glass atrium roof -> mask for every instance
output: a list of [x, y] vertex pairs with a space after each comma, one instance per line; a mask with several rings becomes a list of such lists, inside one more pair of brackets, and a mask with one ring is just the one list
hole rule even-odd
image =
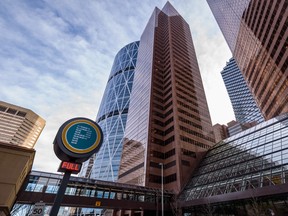
[[205, 158], [201, 163], [198, 170], [193, 176], [182, 192], [179, 197], [181, 201], [186, 201], [219, 195], [259, 188], [274, 185], [280, 185], [288, 182], [288, 114], [284, 114], [280, 116], [260, 124], [243, 132], [222, 141], [215, 145], [207, 154]]

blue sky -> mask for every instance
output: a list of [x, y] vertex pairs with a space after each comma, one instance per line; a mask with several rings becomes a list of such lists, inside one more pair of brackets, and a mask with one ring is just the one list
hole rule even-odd
[[[0, 0], [0, 100], [30, 109], [46, 120], [46, 125], [35, 147], [37, 151], [33, 169], [51, 172], [56, 172], [60, 162], [54, 154], [52, 144], [58, 129], [66, 120], [76, 117], [84, 117], [95, 119], [108, 78], [115, 55], [125, 45], [139, 39], [155, 6], [162, 8], [167, 1], [137, 0], [122, 1], [116, 0], [34, 0]], [[189, 24], [191, 30], [213, 124], [218, 123], [225, 124], [235, 118], [220, 72], [232, 55], [205, 0], [170, 0], [173, 5]]]

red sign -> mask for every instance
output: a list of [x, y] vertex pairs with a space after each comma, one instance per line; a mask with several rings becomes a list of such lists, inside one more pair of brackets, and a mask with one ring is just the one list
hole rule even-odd
[[72, 171], [72, 173], [76, 174], [80, 172], [81, 168], [81, 164], [77, 163], [62, 161], [58, 170], [58, 172]]

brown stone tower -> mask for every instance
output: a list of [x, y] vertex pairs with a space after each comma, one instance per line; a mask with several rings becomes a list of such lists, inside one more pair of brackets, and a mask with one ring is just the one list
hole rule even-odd
[[141, 37], [133, 86], [127, 124], [119, 174], [119, 182], [122, 182], [161, 188], [161, 168], [159, 164], [163, 164], [164, 174], [164, 187], [179, 192], [186, 182], [204, 153], [213, 145], [214, 139], [210, 116], [203, 87], [192, 39], [189, 26], [168, 1], [162, 10], [155, 9]]

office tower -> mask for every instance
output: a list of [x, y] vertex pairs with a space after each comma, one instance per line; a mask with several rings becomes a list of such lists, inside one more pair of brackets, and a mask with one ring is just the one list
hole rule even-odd
[[123, 142], [123, 137], [126, 124], [128, 109], [129, 109], [130, 95], [133, 82], [134, 72], [138, 51], [139, 41], [124, 46], [116, 55], [101, 103], [96, 120], [96, 121], [102, 129], [104, 138], [102, 146], [97, 154], [91, 157], [88, 161], [84, 163], [80, 175], [81, 176], [110, 181], [115, 181], [117, 180]]
[[30, 110], [1, 101], [0, 102], [0, 141], [1, 143], [15, 146], [19, 146], [31, 149], [33, 148], [35, 144], [45, 125], [45, 121], [39, 116]]
[[217, 143], [229, 137], [228, 131], [228, 127], [225, 125], [221, 125], [217, 123], [218, 124], [213, 125], [213, 130], [215, 139], [215, 143]]
[[240, 69], [251, 91], [253, 96], [265, 119], [269, 119], [283, 113], [288, 112], [288, 73], [287, 69], [288, 61], [288, 51], [287, 47], [288, 43], [287, 37], [288, 37], [287, 21], [288, 13], [288, 0], [269, 0], [265, 1], [261, 0], [207, 0], [212, 11]]
[[233, 58], [231, 58], [224, 68], [221, 74], [223, 79], [229, 96], [232, 104], [236, 119], [240, 124], [255, 122], [259, 123], [264, 121], [264, 119], [259, 108], [258, 107], [251, 93], [237, 64]]
[[[172, 189], [177, 192], [182, 188], [203, 154], [214, 144], [214, 137], [208, 108], [191, 35], [189, 27], [187, 23], [168, 1], [162, 10], [155, 8], [141, 37], [140, 42], [129, 110], [119, 173], [119, 182], [156, 187], [160, 188], [162, 176], [165, 189]], [[163, 176], [160, 173], [163, 168]]]
[[0, 165], [0, 215], [10, 215], [10, 211], [15, 201], [18, 192], [27, 175], [31, 170], [34, 161], [35, 151], [33, 148], [45, 125], [45, 120], [30, 110], [1, 101], [0, 102], [0, 156], [1, 160]]
[[233, 136], [245, 130], [255, 126], [256, 124], [257, 126], [257, 122], [253, 121], [255, 122], [246, 123], [242, 124], [236, 121], [233, 120], [229, 122], [228, 121], [227, 126], [229, 136], [227, 137]]

